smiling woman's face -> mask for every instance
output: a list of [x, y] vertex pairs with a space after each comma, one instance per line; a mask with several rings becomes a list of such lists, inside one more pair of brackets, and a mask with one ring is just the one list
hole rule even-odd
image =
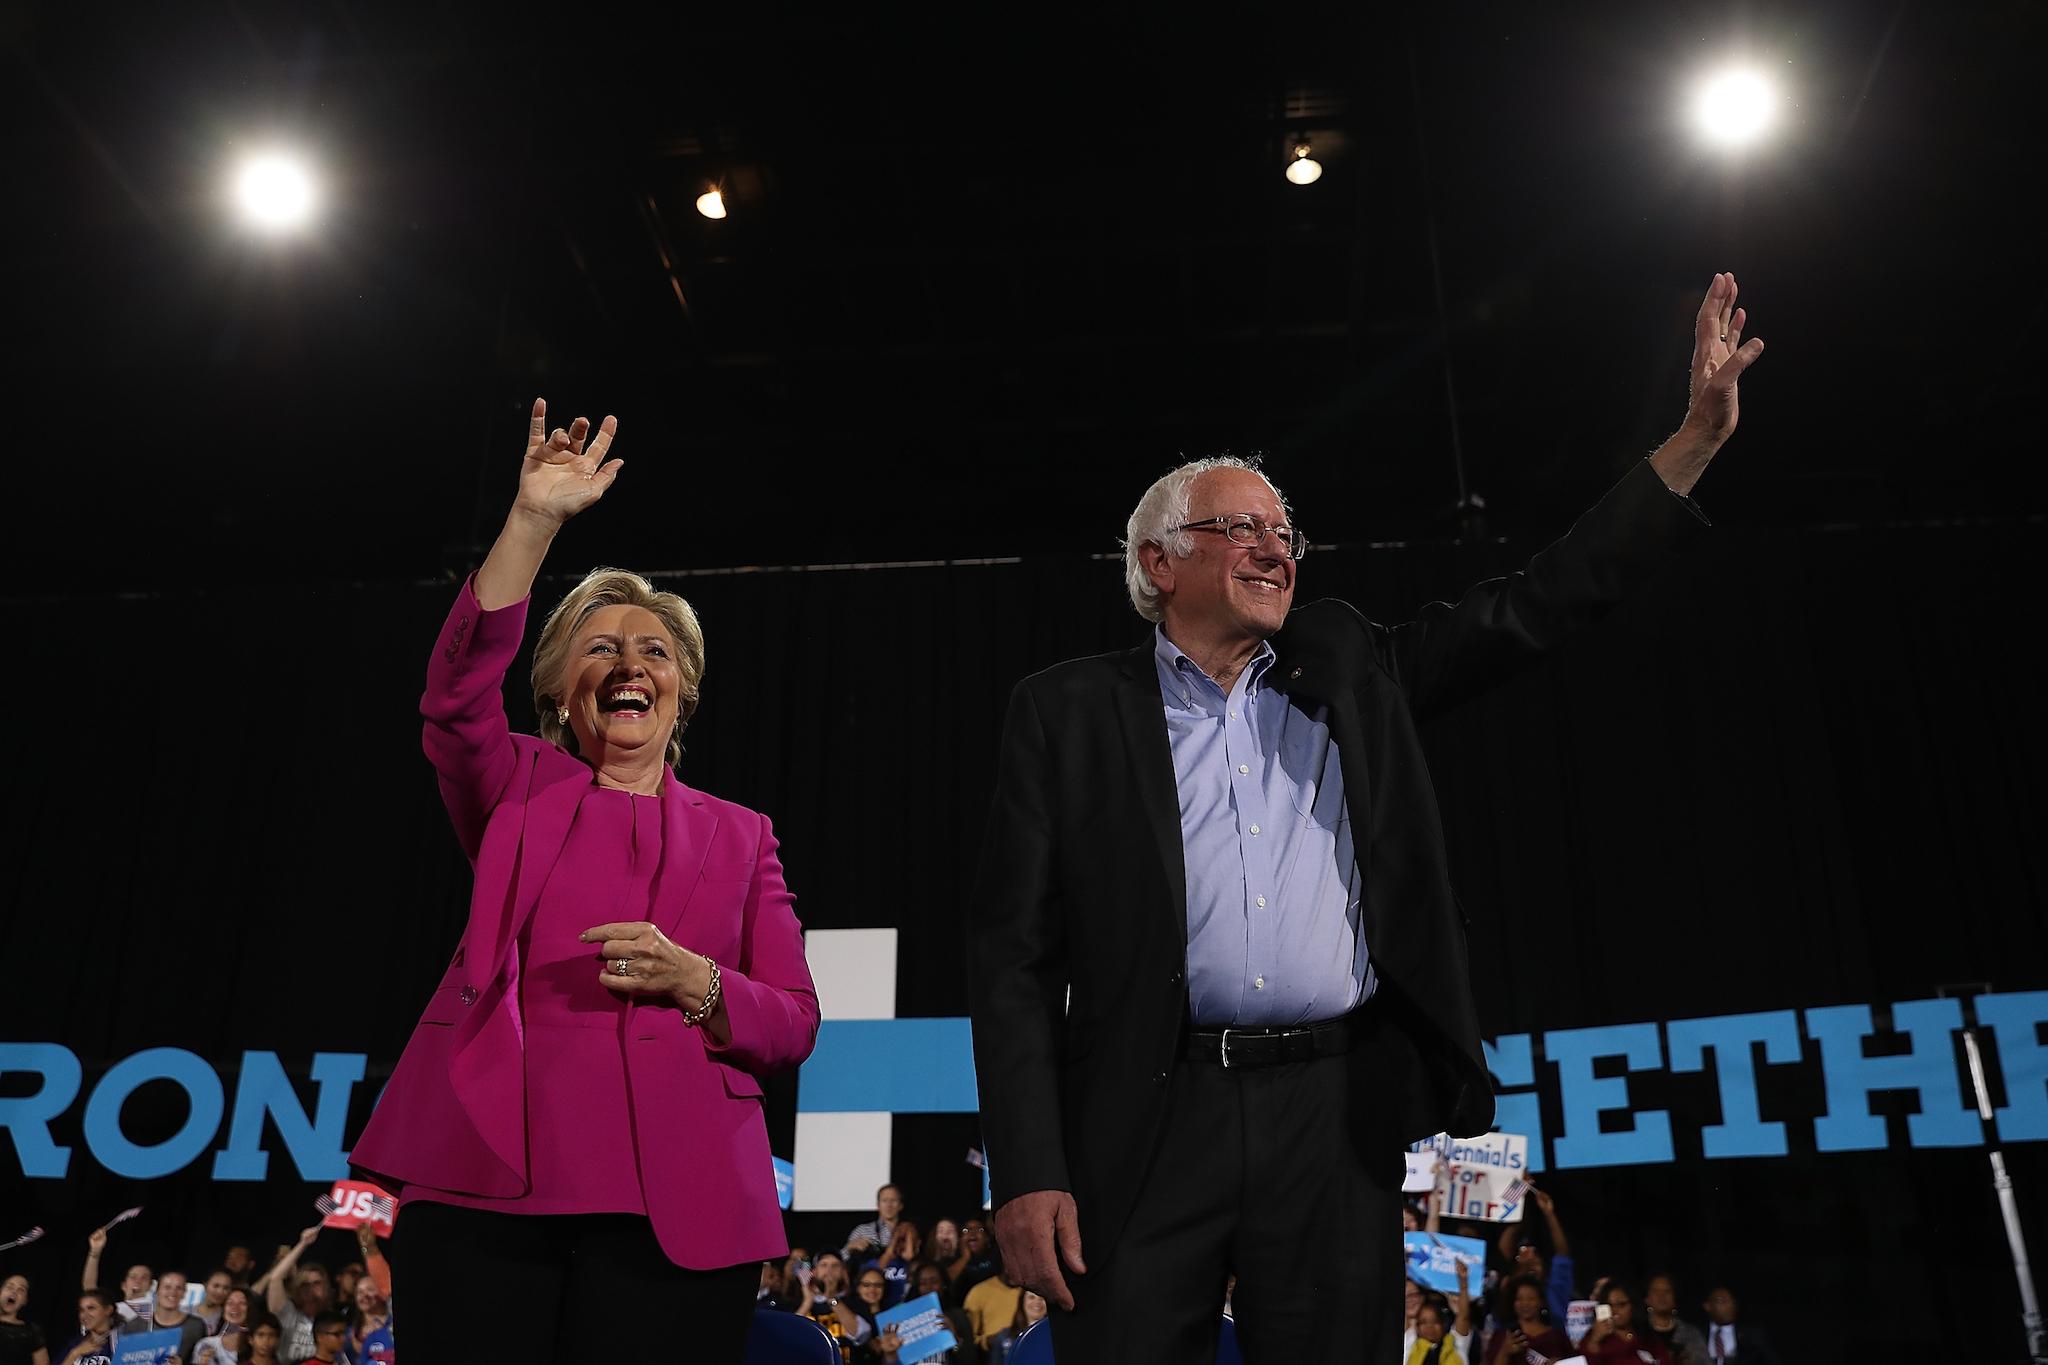
[[558, 695], [570, 713], [568, 724], [586, 761], [608, 752], [635, 752], [650, 744], [658, 755], [664, 751], [677, 719], [679, 676], [676, 645], [658, 616], [645, 608], [618, 604], [597, 609], [577, 628]]

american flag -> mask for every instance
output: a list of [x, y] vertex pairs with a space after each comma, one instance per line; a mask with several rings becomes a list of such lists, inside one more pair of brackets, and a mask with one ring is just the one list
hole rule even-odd
[[984, 1154], [979, 1148], [969, 1147], [966, 1159], [967, 1164], [978, 1168], [986, 1169], [987, 1162]]
[[1525, 1198], [1528, 1188], [1525, 1180], [1520, 1177], [1515, 1177], [1504, 1189], [1502, 1193], [1503, 1202], [1510, 1207], [1518, 1206]]
[[143, 1211], [143, 1206], [136, 1206], [120, 1212], [102, 1226], [102, 1231], [107, 1230], [124, 1222], [140, 1215]]
[[31, 1243], [41, 1238], [46, 1233], [44, 1228], [39, 1226], [31, 1228], [23, 1235], [5, 1244], [0, 1246], [0, 1251], [11, 1250]]

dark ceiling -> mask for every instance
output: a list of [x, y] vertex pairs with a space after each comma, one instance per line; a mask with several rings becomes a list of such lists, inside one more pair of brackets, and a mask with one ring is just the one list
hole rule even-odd
[[[1, 591], [11, 595], [437, 576], [473, 561], [511, 497], [527, 402], [621, 418], [622, 481], [562, 546], [556, 568], [617, 561], [651, 570], [1110, 550], [1136, 494], [1183, 454], [1261, 451], [1319, 541], [1453, 535], [1462, 464], [1494, 535], [1552, 532], [1682, 415], [1689, 315], [1714, 270], [1735, 270], [1769, 353], [1744, 386], [1744, 427], [1699, 494], [1717, 518], [1776, 523], [2026, 516], [2048, 511], [2039, 461], [2043, 227], [2023, 203], [2039, 154], [2043, 6], [1833, 3], [1790, 6], [1239, 7], [1011, 7], [688, 6], [632, 23], [424, 6], [6, 6], [18, 469]], [[329, 210], [309, 240], [260, 245], [232, 227], [218, 188], [235, 153], [274, 137], [309, 147], [329, 178]], [[1791, 92], [1783, 136], [1737, 163], [1698, 151], [1676, 114], [1689, 82], [1737, 51], [1779, 73]], [[1305, 133], [1327, 172], [1311, 187], [1281, 178], [1287, 146]], [[724, 184], [732, 216], [707, 222], [691, 205], [709, 182]]]

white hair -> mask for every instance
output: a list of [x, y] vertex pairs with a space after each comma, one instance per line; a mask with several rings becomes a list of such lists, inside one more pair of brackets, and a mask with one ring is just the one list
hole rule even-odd
[[1123, 544], [1127, 590], [1136, 611], [1147, 620], [1157, 623], [1165, 617], [1160, 595], [1139, 558], [1139, 547], [1155, 543], [1177, 558], [1185, 558], [1193, 552], [1193, 533], [1178, 529], [1188, 521], [1194, 482], [1203, 474], [1216, 469], [1241, 469], [1255, 474], [1265, 482], [1291, 522], [1292, 516], [1286, 497], [1260, 467], [1258, 460], [1218, 455], [1185, 463], [1155, 481], [1140, 499], [1128, 521]]

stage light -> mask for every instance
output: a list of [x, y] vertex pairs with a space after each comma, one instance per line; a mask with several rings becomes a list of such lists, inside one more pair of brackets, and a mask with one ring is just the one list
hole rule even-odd
[[310, 174], [299, 162], [283, 154], [268, 153], [255, 156], [243, 163], [235, 179], [235, 199], [246, 221], [263, 232], [286, 233], [310, 220], [318, 196]]
[[1694, 125], [1701, 136], [1711, 144], [1730, 148], [1751, 144], [1774, 124], [1779, 95], [1761, 73], [1747, 68], [1731, 68], [1705, 80], [1695, 92], [1693, 108]]
[[697, 211], [707, 219], [720, 220], [727, 217], [727, 210], [723, 200], [721, 191], [714, 187], [702, 194], [695, 200]]
[[1322, 172], [1322, 165], [1312, 157], [1309, 142], [1304, 141], [1294, 144], [1291, 158], [1285, 170], [1286, 179], [1297, 185], [1311, 184], [1319, 178]]

